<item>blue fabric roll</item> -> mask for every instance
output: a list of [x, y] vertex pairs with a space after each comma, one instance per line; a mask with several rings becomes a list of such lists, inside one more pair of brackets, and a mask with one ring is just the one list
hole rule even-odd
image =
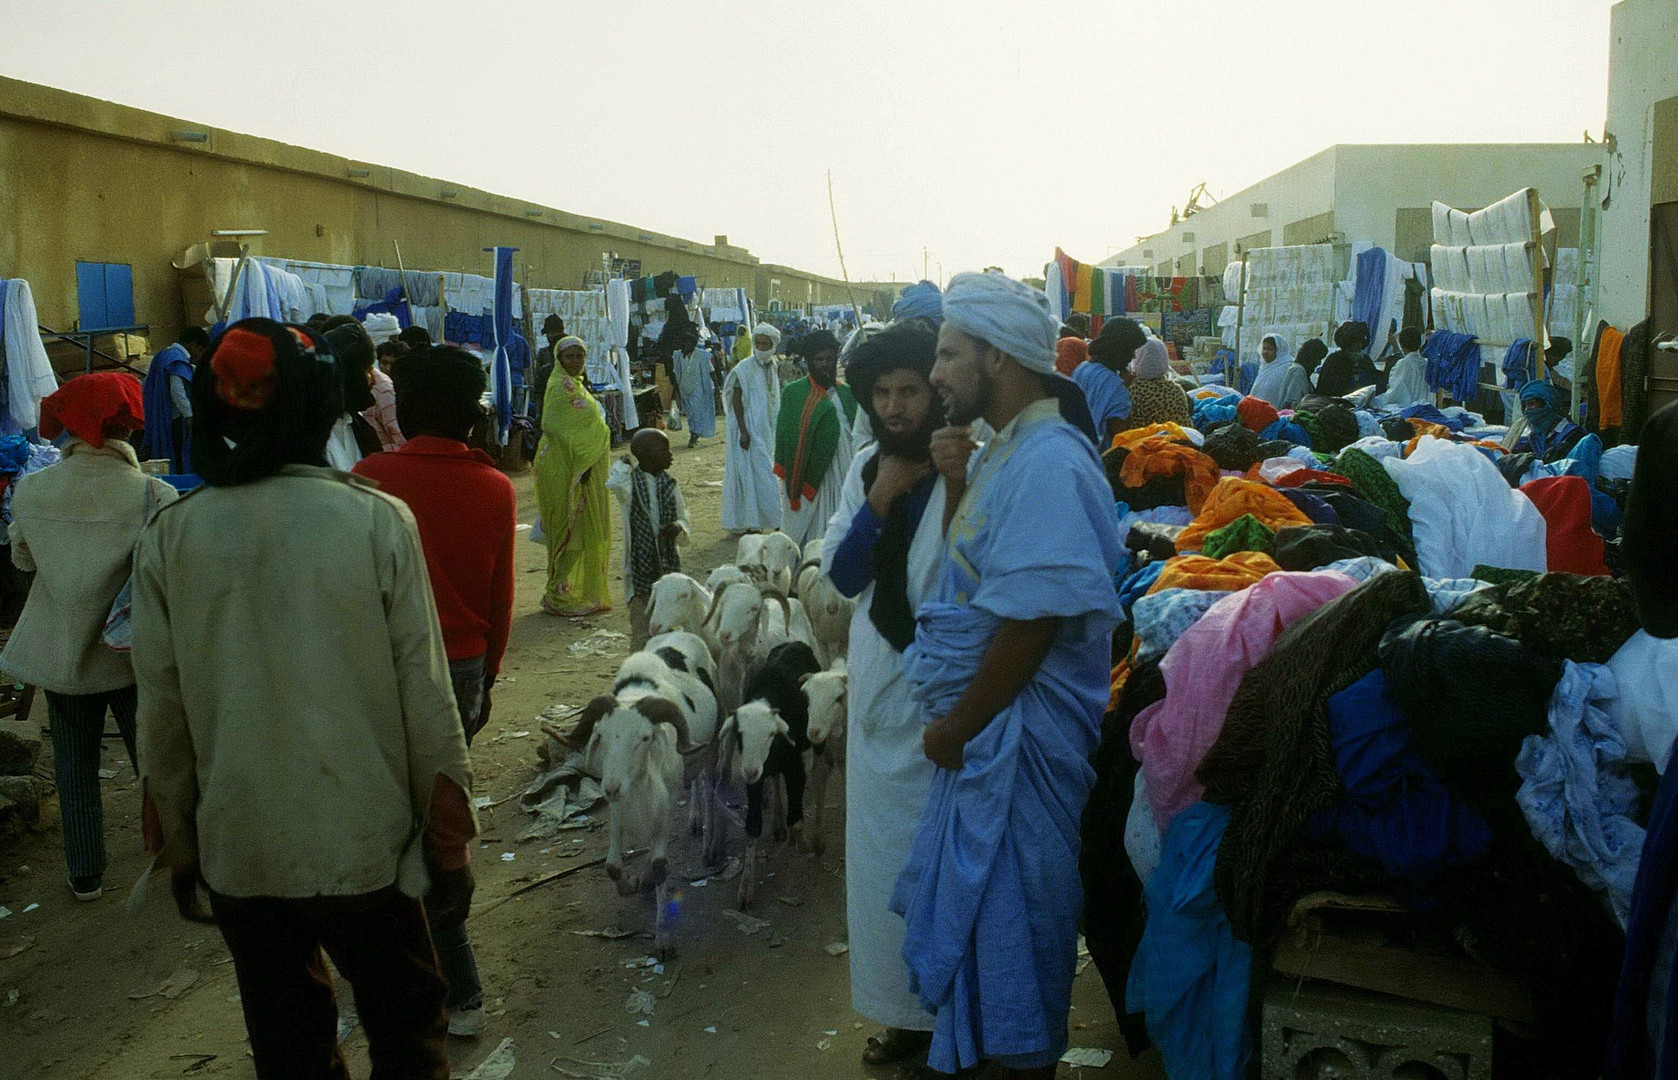
[[1446, 331], [1436, 331], [1423, 346], [1422, 355], [1427, 359], [1426, 378], [1429, 389], [1442, 390], [1459, 402], [1472, 403], [1478, 399], [1481, 352], [1478, 340], [1474, 336]]

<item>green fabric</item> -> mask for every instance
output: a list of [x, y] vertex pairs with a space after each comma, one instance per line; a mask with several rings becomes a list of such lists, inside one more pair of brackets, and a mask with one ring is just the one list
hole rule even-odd
[[1495, 585], [1517, 584], [1533, 580], [1540, 576], [1539, 572], [1530, 570], [1501, 568], [1480, 564], [1475, 567], [1470, 576], [1475, 579]]
[[797, 510], [803, 500], [813, 498], [836, 454], [840, 432], [839, 415], [831, 400], [835, 393], [845, 410], [848, 424], [854, 424], [858, 405], [849, 387], [842, 382], [813, 404], [807, 425], [805, 421], [806, 406], [810, 405], [813, 383], [806, 377], [790, 383], [782, 392], [776, 427], [774, 471], [780, 478], [790, 506]]
[[1253, 515], [1246, 514], [1208, 535], [1202, 547], [1202, 554], [1212, 559], [1222, 559], [1237, 552], [1254, 551], [1269, 554], [1273, 552], [1275, 532]]
[[1602, 576], [1581, 576], [1563, 573], [1548, 573], [1518, 582], [1498, 584], [1472, 594], [1450, 614], [1452, 619], [1465, 624], [1482, 626], [1517, 640], [1529, 650], [1552, 660], [1568, 660], [1577, 663], [1607, 663], [1640, 627], [1636, 605], [1629, 581]]
[[1381, 510], [1390, 529], [1409, 546], [1413, 541], [1408, 502], [1381, 462], [1362, 450], [1348, 448], [1340, 453], [1333, 470], [1351, 480], [1355, 494], [1372, 503]]

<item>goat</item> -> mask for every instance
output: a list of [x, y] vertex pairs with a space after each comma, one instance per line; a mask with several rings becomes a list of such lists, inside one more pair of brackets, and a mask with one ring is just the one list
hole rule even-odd
[[842, 595], [821, 567], [819, 556], [815, 561], [807, 560], [798, 568], [797, 593], [812, 627], [813, 641], [818, 657], [827, 665], [847, 656], [850, 625], [855, 611], [855, 601]]
[[755, 584], [751, 575], [736, 565], [730, 564], [725, 564], [712, 570], [706, 580], [705, 586], [713, 595], [729, 583]]
[[764, 550], [765, 534], [748, 533], [740, 537], [737, 544], [735, 566], [757, 584], [766, 584], [768, 575], [767, 566], [764, 560]]
[[808, 708], [807, 736], [811, 745], [813, 759], [806, 802], [811, 810], [812, 824], [804, 832], [802, 850], [819, 855], [825, 850], [824, 831], [828, 779], [835, 771], [841, 774], [841, 805], [843, 805], [843, 773], [846, 763], [848, 673], [844, 659], [840, 659], [832, 669], [804, 676], [801, 681]]
[[652, 587], [648, 626], [649, 635], [654, 637], [678, 630], [701, 634], [705, 617], [713, 600], [711, 591], [691, 577], [677, 572], [662, 576]]
[[[765, 785], [774, 779], [784, 784], [784, 827], [790, 839], [801, 838], [806, 771], [802, 752], [808, 748], [808, 703], [801, 688], [802, 679], [821, 670], [812, 649], [805, 642], [793, 641], [778, 644], [747, 688], [744, 702], [718, 731], [718, 780], [739, 778], [747, 793], [746, 833], [747, 845], [738, 898], [741, 909], [750, 905], [755, 891], [759, 843], [763, 829]], [[779, 836], [782, 826], [772, 813], [771, 836]]]
[[[717, 714], [715, 697], [698, 674], [673, 668], [661, 654], [643, 651], [629, 656], [621, 666], [611, 694], [597, 696], [584, 709], [572, 739], [583, 743], [589, 769], [598, 771], [609, 808], [609, 845], [605, 869], [623, 896], [651, 887], [659, 896], [655, 935], [660, 951], [667, 949], [666, 890], [669, 845], [674, 826], [674, 809], [680, 789], [687, 788], [691, 831], [705, 833], [710, 857], [718, 834], [712, 819], [711, 780], [715, 773]], [[624, 862], [631, 846], [649, 845], [649, 863], [644, 876], [625, 870]], [[673, 647], [666, 647], [678, 660], [683, 658]]]
[[[746, 684], [774, 646], [792, 637], [813, 642], [813, 632], [800, 604], [779, 593], [762, 591], [750, 584], [732, 583], [717, 591], [705, 621], [707, 641], [714, 643], [720, 670], [722, 708], [729, 712], [742, 704]], [[775, 607], [765, 603], [766, 599], [775, 601]]]
[[767, 585], [786, 594], [792, 589], [797, 568], [804, 556], [796, 541], [784, 533], [776, 532], [764, 536], [761, 557], [765, 569]]

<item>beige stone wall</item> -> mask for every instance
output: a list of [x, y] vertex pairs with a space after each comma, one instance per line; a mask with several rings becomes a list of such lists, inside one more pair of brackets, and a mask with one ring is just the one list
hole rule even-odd
[[[269, 231], [252, 245], [254, 254], [337, 263], [396, 266], [396, 243], [408, 269], [492, 272], [491, 256], [481, 249], [503, 243], [517, 246], [518, 279], [531, 287], [577, 288], [606, 251], [642, 260], [646, 274], [672, 270], [697, 276], [705, 287], [747, 287], [760, 305], [767, 302], [769, 270], [781, 283], [781, 296], [824, 303], [844, 302], [842, 282], [786, 267], [765, 267], [746, 250], [692, 241], [512, 199], [442, 181], [0, 77], [0, 276], [30, 279], [43, 325], [69, 330], [78, 313], [76, 261], [126, 262], [134, 268], [136, 319], [153, 327], [154, 346], [187, 322], [172, 260], [216, 229], [255, 228]], [[204, 142], [184, 141], [180, 132], [204, 133]]]

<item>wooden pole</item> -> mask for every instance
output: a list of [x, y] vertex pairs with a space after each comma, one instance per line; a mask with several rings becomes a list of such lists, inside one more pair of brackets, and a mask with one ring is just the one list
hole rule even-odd
[[1544, 355], [1545, 341], [1545, 305], [1543, 299], [1544, 252], [1542, 238], [1541, 206], [1537, 189], [1530, 186], [1526, 191], [1531, 230], [1535, 287], [1538, 291], [1538, 302], [1533, 305], [1533, 368], [1536, 378], [1543, 379], [1547, 377], [1547, 366]]
[[399, 268], [399, 278], [401, 285], [403, 298], [408, 310], [410, 324], [414, 323], [414, 310], [409, 291], [406, 286], [406, 275], [400, 248], [399, 241], [393, 240]]
[[827, 171], [827, 182], [831, 216], [839, 262], [849, 301], [859, 330], [863, 326], [863, 321], [850, 284], [842, 250], [838, 228], [831, 170]]
[[[1238, 293], [1237, 318], [1235, 336], [1235, 377], [1238, 384], [1240, 380], [1239, 373], [1241, 365], [1241, 349], [1244, 318], [1244, 305], [1248, 276], [1248, 253], [1244, 251], [1241, 256], [1240, 284]], [[1239, 391], [1239, 385], [1232, 388]]]

